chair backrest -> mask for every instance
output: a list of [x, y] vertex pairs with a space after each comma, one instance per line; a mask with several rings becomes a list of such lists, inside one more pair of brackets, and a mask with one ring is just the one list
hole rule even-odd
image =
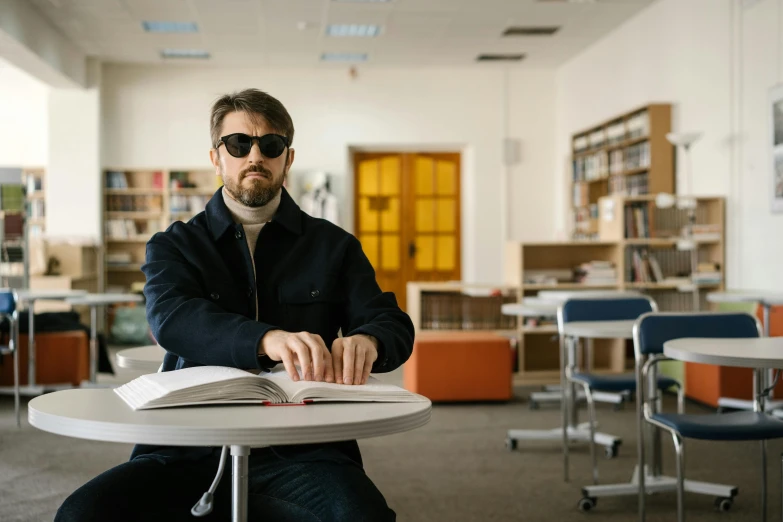
[[663, 353], [663, 344], [668, 341], [680, 338], [692, 337], [705, 338], [753, 338], [761, 336], [761, 327], [757, 319], [748, 313], [706, 313], [652, 313], [646, 314], [638, 319], [634, 327], [634, 347], [637, 358], [642, 355], [650, 355]]
[[12, 315], [16, 308], [16, 303], [17, 299], [14, 291], [9, 289], [0, 289], [0, 314], [5, 315]]
[[652, 299], [646, 296], [637, 297], [577, 299], [569, 299], [561, 306], [560, 315], [563, 323], [582, 321], [611, 321], [634, 320], [646, 313], [657, 311], [657, 307]]

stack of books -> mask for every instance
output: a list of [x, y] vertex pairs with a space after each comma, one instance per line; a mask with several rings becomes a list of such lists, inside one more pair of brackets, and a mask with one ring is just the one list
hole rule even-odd
[[696, 273], [692, 274], [692, 281], [696, 284], [720, 284], [722, 280], [722, 275], [719, 263], [707, 262], [698, 262]]
[[585, 285], [613, 285], [617, 284], [617, 272], [614, 264], [608, 261], [592, 261], [587, 263], [583, 263], [574, 269], [574, 280]]

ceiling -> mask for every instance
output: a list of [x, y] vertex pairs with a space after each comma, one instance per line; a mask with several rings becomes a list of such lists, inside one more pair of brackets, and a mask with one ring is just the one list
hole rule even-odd
[[[29, 0], [33, 5], [71, 40], [88, 54], [109, 62], [159, 63], [173, 61], [159, 57], [163, 48], [203, 49], [209, 52], [211, 64], [231, 66], [319, 66], [322, 53], [368, 53], [367, 66], [463, 66], [473, 64], [481, 53], [525, 53], [524, 67], [552, 67], [561, 64], [647, 6], [655, 0], [603, 0], [570, 2], [562, 0], [392, 0], [386, 3], [364, 3], [329, 0]], [[325, 26], [334, 23], [375, 24], [381, 25], [381, 34], [374, 38], [325, 36]], [[155, 34], [143, 32], [141, 21], [196, 22], [200, 31], [195, 34]], [[512, 25], [531, 26], [562, 26], [554, 36], [530, 36], [502, 37], [503, 30]]]

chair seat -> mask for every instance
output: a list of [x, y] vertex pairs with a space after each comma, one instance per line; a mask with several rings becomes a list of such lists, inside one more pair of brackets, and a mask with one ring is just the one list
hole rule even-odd
[[783, 438], [783, 421], [764, 413], [747, 411], [722, 414], [653, 414], [652, 419], [678, 432], [685, 438], [722, 441], [764, 440], [778, 438]]
[[[573, 380], [585, 383], [594, 391], [612, 392], [633, 391], [636, 389], [636, 379], [634, 374], [608, 375], [601, 375], [586, 373], [578, 373], [573, 376]], [[676, 380], [668, 377], [658, 377], [657, 382], [659, 389], [667, 389], [678, 384]]]

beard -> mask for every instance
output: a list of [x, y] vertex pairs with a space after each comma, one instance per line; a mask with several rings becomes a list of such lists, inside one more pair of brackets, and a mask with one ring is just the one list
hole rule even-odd
[[[224, 171], [221, 171], [221, 177], [223, 181], [224, 187], [233, 198], [248, 207], [256, 208], [264, 206], [274, 199], [280, 192], [286, 177], [286, 167], [279, 176], [275, 176], [270, 170], [258, 165], [252, 165], [244, 170], [235, 178], [226, 176]], [[251, 180], [249, 185], [243, 185], [243, 181], [251, 171], [263, 174], [269, 177], [269, 181], [257, 180]]]

